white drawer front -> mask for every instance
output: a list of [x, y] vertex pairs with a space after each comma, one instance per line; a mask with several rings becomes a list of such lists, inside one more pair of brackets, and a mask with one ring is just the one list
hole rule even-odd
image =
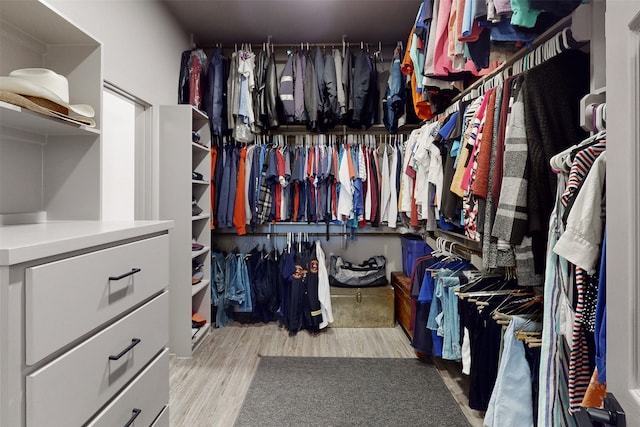
[[86, 427], [106, 427], [123, 426], [132, 421], [131, 426], [150, 426], [156, 418], [168, 403], [169, 399], [169, 356], [168, 349], [163, 352], [147, 367], [141, 372], [139, 376], [120, 393], [117, 398], [113, 401], [90, 422]]
[[[28, 426], [77, 426], [85, 422], [113, 397], [157, 354], [168, 344], [168, 293], [164, 292], [138, 309], [43, 367], [26, 377], [26, 417]], [[121, 356], [118, 360], [110, 360], [110, 356]], [[141, 340], [131, 348], [135, 338]]]
[[[26, 364], [32, 365], [51, 353], [90, 331], [155, 293], [168, 286], [168, 260], [169, 240], [167, 234], [30, 268], [26, 269], [26, 302], [25, 314]], [[135, 268], [141, 270], [118, 280], [109, 280], [130, 272]]]
[[169, 408], [167, 405], [163, 411], [157, 418], [151, 427], [169, 427], [170, 425]]

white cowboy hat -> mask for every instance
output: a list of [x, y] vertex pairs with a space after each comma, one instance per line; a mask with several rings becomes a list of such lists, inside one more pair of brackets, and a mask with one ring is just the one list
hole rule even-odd
[[72, 112], [80, 116], [89, 118], [94, 117], [95, 113], [93, 108], [89, 105], [85, 104], [77, 104], [73, 105], [69, 104], [69, 99], [68, 80], [63, 76], [58, 74], [51, 70], [40, 68], [27, 68], [12, 71], [8, 77], [0, 77], [0, 90], [17, 94], [26, 97], [33, 102], [56, 113], [74, 118]]

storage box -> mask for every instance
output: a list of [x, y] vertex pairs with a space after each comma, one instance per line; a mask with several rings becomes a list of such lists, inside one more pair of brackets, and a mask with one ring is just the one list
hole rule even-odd
[[389, 285], [385, 286], [366, 288], [352, 288], [330, 287], [331, 299], [334, 322], [329, 325], [338, 328], [346, 327], [350, 328], [365, 327], [395, 327], [394, 310], [394, 293], [393, 288]]
[[413, 333], [415, 310], [415, 302], [411, 297], [411, 279], [401, 271], [391, 273], [391, 283], [394, 289], [395, 309], [395, 316], [397, 321], [411, 340], [413, 338]]
[[420, 257], [426, 255], [432, 252], [432, 248], [426, 243], [420, 235], [412, 234], [406, 234], [401, 236], [402, 258], [403, 271], [407, 276], [411, 277], [415, 262]]

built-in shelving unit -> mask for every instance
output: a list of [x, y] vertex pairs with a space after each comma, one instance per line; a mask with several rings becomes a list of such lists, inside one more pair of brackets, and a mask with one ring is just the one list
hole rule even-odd
[[[180, 357], [190, 357], [210, 330], [211, 322], [210, 258], [210, 151], [209, 147], [211, 140], [207, 115], [190, 105], [160, 106], [160, 215], [162, 219], [171, 219], [175, 221], [175, 230], [171, 237], [170, 251], [171, 255], [170, 278], [170, 351]], [[192, 284], [193, 264], [202, 264], [203, 278], [198, 282]], [[191, 317], [195, 312], [207, 323], [198, 329], [192, 328]], [[204, 247], [193, 251], [191, 245], [193, 239]], [[192, 208], [192, 201], [203, 211], [193, 215]], [[194, 142], [192, 132], [197, 132], [200, 138], [199, 142]], [[192, 172], [196, 172], [202, 175], [202, 179], [193, 179]]]

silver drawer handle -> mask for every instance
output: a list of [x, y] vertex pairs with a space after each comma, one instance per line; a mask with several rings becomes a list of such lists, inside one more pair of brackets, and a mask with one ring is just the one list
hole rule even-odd
[[141, 409], [135, 408], [132, 411], [132, 416], [124, 426], [125, 427], [130, 427], [138, 416], [139, 416], [142, 411]]
[[109, 356], [109, 360], [117, 360], [119, 359], [134, 348], [135, 346], [141, 342], [141, 339], [136, 338], [132, 338], [132, 343], [128, 346], [117, 355], [111, 355]]
[[141, 269], [139, 268], [133, 268], [132, 270], [128, 272], [118, 276], [109, 276], [109, 280], [112, 281], [117, 281], [132, 275], [141, 271]]

